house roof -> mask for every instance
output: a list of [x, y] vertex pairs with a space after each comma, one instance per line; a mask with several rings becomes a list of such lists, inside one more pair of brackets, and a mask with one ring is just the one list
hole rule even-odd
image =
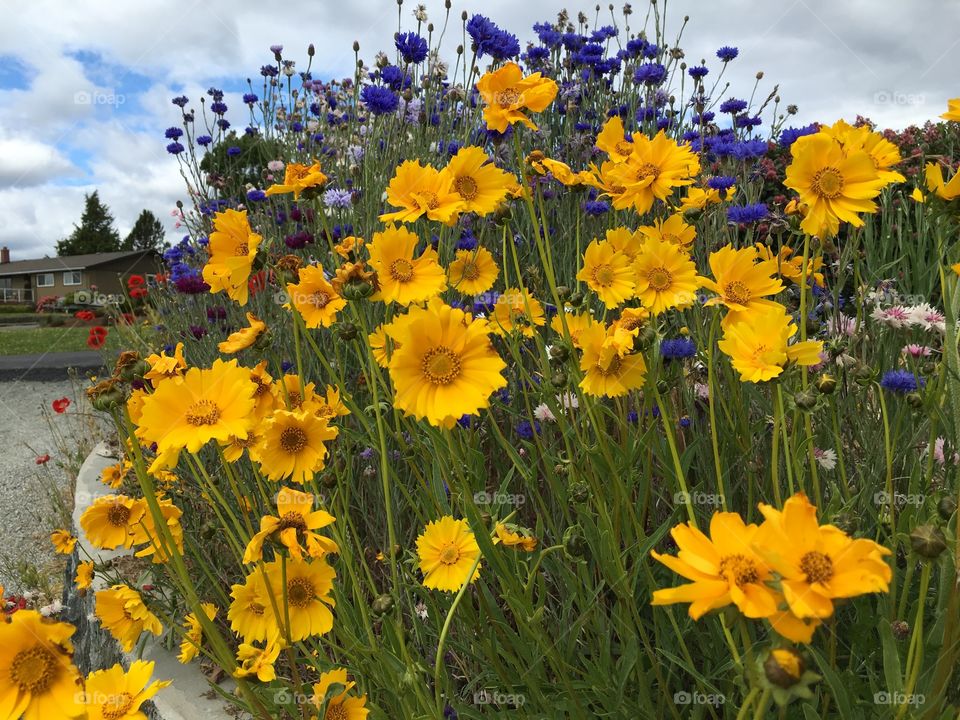
[[81, 270], [118, 260], [136, 257], [155, 252], [151, 250], [138, 250], [136, 251], [127, 251], [109, 252], [57, 257], [48, 257], [16, 261], [0, 264], [0, 277], [5, 276], [76, 270]]

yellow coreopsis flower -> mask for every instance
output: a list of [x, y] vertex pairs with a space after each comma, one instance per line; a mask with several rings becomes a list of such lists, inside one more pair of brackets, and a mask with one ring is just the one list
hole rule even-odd
[[[320, 708], [325, 708], [323, 720], [363, 720], [369, 715], [369, 710], [365, 708], [366, 700], [366, 695], [355, 696], [348, 693], [355, 687], [356, 683], [348, 680], [347, 669], [337, 668], [330, 671], [321, 673], [318, 683], [313, 686], [314, 696], [312, 700], [315, 705]], [[340, 686], [340, 692], [331, 692], [331, 686]]]
[[[707, 205], [720, 203], [722, 200], [719, 189], [693, 187], [689, 187], [686, 195], [678, 208], [678, 212], [683, 213], [693, 210], [703, 210]], [[736, 193], [736, 188], [728, 188], [726, 198], [732, 197]]]
[[884, 558], [891, 551], [869, 539], [852, 539], [833, 525], [819, 526], [816, 516], [817, 510], [801, 492], [786, 500], [782, 511], [761, 503], [759, 507], [766, 520], [755, 537], [754, 548], [781, 577], [780, 585], [791, 612], [798, 618], [827, 618], [833, 614], [833, 600], [876, 592], [888, 592], [892, 571]]
[[686, 223], [681, 213], [676, 213], [665, 219], [656, 220], [653, 226], [642, 226], [637, 231], [645, 237], [668, 241], [683, 247], [687, 247], [696, 239], [696, 228]]
[[103, 469], [101, 473], [100, 480], [102, 483], [113, 489], [118, 489], [123, 483], [130, 469], [127, 462], [118, 462]]
[[307, 328], [329, 327], [335, 322], [337, 313], [345, 307], [347, 302], [325, 278], [323, 268], [311, 265], [300, 269], [299, 274], [299, 282], [295, 284], [291, 283], [287, 285], [287, 292], [291, 301], [283, 306], [290, 310], [291, 303], [301, 315]]
[[479, 575], [481, 567], [479, 562], [471, 576], [471, 570], [480, 556], [480, 550], [473, 532], [465, 520], [445, 516], [428, 524], [418, 538], [416, 543], [420, 569], [424, 576], [423, 583], [425, 587], [450, 592], [458, 590], [467, 582], [473, 582]]
[[789, 340], [798, 330], [783, 306], [772, 303], [755, 307], [749, 313], [739, 314], [730, 322], [724, 324], [724, 336], [718, 343], [719, 349], [731, 359], [733, 367], [739, 372], [741, 381], [748, 382], [762, 382], [778, 377], [789, 362], [807, 366], [819, 364], [823, 343], [819, 341], [807, 341], [789, 344]]
[[608, 308], [617, 307], [635, 294], [634, 272], [629, 257], [625, 254], [617, 251], [611, 243], [594, 239], [584, 252], [582, 269], [578, 273], [576, 277], [590, 288]]
[[127, 548], [132, 547], [135, 528], [141, 521], [146, 511], [145, 500], [131, 498], [124, 495], [107, 495], [98, 498], [84, 510], [80, 518], [80, 526], [92, 545], [100, 549], [114, 549], [121, 546]]
[[545, 318], [542, 304], [528, 293], [525, 289], [513, 288], [507, 288], [503, 293], [499, 295], [490, 318], [490, 331], [496, 334], [505, 335], [517, 330], [526, 337], [533, 337], [536, 328], [545, 324]]
[[448, 267], [448, 282], [450, 286], [465, 295], [476, 295], [485, 292], [491, 288], [499, 275], [499, 269], [490, 251], [482, 247], [478, 247], [473, 250], [456, 250], [455, 258]]
[[473, 212], [482, 216], [492, 213], [502, 204], [510, 189], [516, 182], [514, 176], [498, 168], [487, 154], [481, 147], [469, 146], [460, 149], [449, 161], [446, 169], [452, 177], [452, 188], [464, 201], [463, 212]]
[[24, 609], [13, 613], [6, 622], [0, 621], [0, 689], [0, 711], [4, 720], [47, 720], [53, 718], [74, 718], [84, 716], [85, 712], [82, 702], [82, 679], [71, 659], [73, 649], [70, 639], [76, 629], [68, 623], [47, 621], [37, 611]]
[[551, 174], [555, 180], [566, 186], [572, 187], [584, 184], [592, 184], [592, 173], [586, 171], [574, 172], [566, 163], [543, 156], [542, 153], [536, 152], [528, 156], [528, 161], [537, 173], [541, 175]]
[[950, 181], [945, 183], [942, 168], [939, 164], [928, 162], [925, 167], [925, 177], [928, 190], [944, 200], [951, 201], [960, 196], [960, 172], [954, 174]]
[[745, 524], [738, 514], [730, 512], [716, 512], [710, 521], [710, 538], [691, 524], [679, 524], [670, 531], [679, 549], [677, 556], [662, 555], [651, 551], [652, 557], [691, 582], [679, 587], [654, 591], [651, 605], [664, 605], [689, 602], [688, 615], [696, 621], [709, 611], [734, 603], [747, 618], [767, 618], [777, 611], [776, 593], [766, 583], [772, 579], [770, 567], [754, 549], [753, 543], [760, 528], [754, 524]]
[[78, 564], [75, 575], [74, 581], [77, 588], [81, 590], [87, 590], [91, 585], [93, 580], [95, 567], [93, 561], [85, 561]]
[[586, 393], [596, 397], [618, 397], [642, 387], [645, 381], [647, 367], [641, 354], [630, 352], [633, 338], [630, 337], [628, 346], [621, 342], [613, 328], [607, 328], [599, 323], [586, 329], [580, 334], [579, 343], [582, 351], [580, 367], [584, 374], [579, 386]]
[[317, 414], [322, 407], [323, 399], [316, 391], [314, 382], [303, 383], [298, 375], [293, 373], [288, 373], [275, 383], [275, 394], [280, 398], [287, 409], [293, 412], [303, 411], [312, 414]]
[[419, 257], [413, 256], [420, 237], [401, 226], [388, 225], [382, 232], [375, 233], [369, 247], [370, 263], [377, 272], [381, 289], [370, 298], [388, 303], [395, 302], [404, 305], [429, 299], [446, 289], [446, 275], [438, 260], [437, 252], [429, 245]]
[[298, 163], [288, 163], [285, 168], [285, 174], [284, 181], [273, 185], [266, 189], [265, 194], [269, 195], [293, 193], [298, 201], [301, 193], [305, 190], [319, 187], [325, 184], [328, 178], [322, 171], [319, 162], [308, 166]]
[[622, 119], [616, 115], [606, 121], [596, 139], [596, 147], [608, 155], [611, 161], [618, 163], [626, 162], [632, 154], [634, 147], [632, 141], [627, 140]]
[[861, 148], [852, 148], [847, 152], [841, 143], [824, 131], [799, 138], [791, 147], [792, 161], [786, 170], [784, 185], [798, 193], [800, 202], [808, 207], [800, 228], [808, 234], [823, 237], [836, 235], [841, 221], [857, 227], [864, 225], [859, 213], [874, 213], [877, 207], [873, 199], [878, 196], [885, 184], [869, 154]]
[[532, 130], [537, 130], [537, 126], [528, 118], [524, 111], [541, 112], [547, 108], [556, 96], [559, 88], [554, 80], [544, 77], [538, 72], [525, 77], [519, 65], [513, 62], [509, 62], [497, 70], [485, 73], [475, 85], [485, 103], [483, 115], [488, 129], [504, 133], [509, 125], [520, 122]]
[[257, 250], [262, 240], [261, 236], [253, 232], [249, 224], [246, 210], [240, 211], [230, 209], [216, 214], [214, 218], [214, 231], [210, 234], [208, 246], [209, 258], [203, 269], [203, 279], [210, 286], [210, 293], [226, 292], [229, 297], [241, 305], [245, 305], [249, 297], [249, 279]]
[[594, 326], [602, 325], [597, 321], [588, 313], [579, 313], [565, 312], [562, 320], [558, 313], [551, 320], [550, 327], [557, 333], [562, 336], [564, 335], [563, 327], [565, 322], [573, 346], [577, 348], [581, 348], [580, 339], [584, 331]]
[[336, 438], [339, 432], [338, 428], [328, 425], [326, 418], [321, 418], [312, 412], [304, 411], [295, 412], [278, 410], [265, 422], [260, 442], [249, 449], [251, 459], [258, 463], [264, 476], [274, 481], [289, 478], [294, 482], [301, 484], [307, 482], [324, 467], [327, 453], [325, 442]]
[[702, 281], [697, 275], [695, 263], [679, 245], [670, 242], [651, 238], [646, 241], [634, 264], [636, 288], [636, 296], [653, 315], [658, 315], [671, 308], [683, 308], [691, 306], [696, 298], [696, 292]]
[[779, 268], [776, 260], [758, 261], [759, 257], [757, 248], [752, 246], [740, 250], [728, 245], [710, 254], [709, 262], [714, 279], [702, 278], [701, 285], [718, 295], [706, 301], [705, 306], [712, 306], [722, 304], [734, 312], [742, 312], [756, 309], [771, 302], [762, 299], [778, 293], [784, 289], [784, 285], [776, 276]]
[[[202, 625], [195, 613], [191, 612], [184, 618], [184, 636], [180, 645], [180, 652], [178, 656], [178, 661], [183, 664], [191, 662], [198, 654], [201, 646], [203, 635]], [[213, 603], [201, 603], [201, 608], [208, 619], [212, 620], [216, 617], [218, 610]]]
[[641, 252], [643, 243], [645, 242], [645, 236], [641, 230], [632, 231], [624, 227], [607, 229], [605, 236], [606, 241], [612, 245], [617, 251], [625, 255], [632, 261]]
[[[234, 584], [231, 588], [232, 601], [227, 616], [233, 631], [242, 637], [245, 643], [262, 642], [279, 634], [280, 626], [267, 586], [263, 571], [259, 567], [248, 575], [242, 584]], [[282, 582], [272, 587], [275, 591], [282, 591]], [[282, 595], [276, 602], [282, 613]]]
[[151, 367], [150, 371], [144, 374], [144, 379], [152, 381], [155, 385], [158, 381], [171, 378], [179, 377], [186, 371], [187, 367], [184, 355], [184, 342], [178, 342], [172, 356], [165, 355], [167, 353], [151, 354], [145, 360]]
[[[284, 613], [289, 612], [288, 636], [291, 642], [296, 642], [312, 636], [325, 634], [333, 628], [333, 616], [331, 609], [336, 603], [330, 595], [336, 573], [324, 557], [310, 560], [288, 559], [285, 564], [280, 558], [265, 565], [264, 571], [275, 596], [275, 600], [282, 613], [281, 622], [286, 622]], [[283, 608], [284, 590], [284, 577], [286, 582], [285, 596], [287, 607]]]
[[338, 553], [338, 547], [335, 541], [313, 532], [334, 523], [335, 517], [323, 510], [312, 510], [315, 495], [301, 492], [288, 488], [282, 488], [277, 496], [277, 516], [265, 516], [261, 518], [260, 529], [249, 542], [245, 550], [243, 562], [250, 563], [261, 559], [264, 541], [270, 536], [276, 535], [279, 542], [287, 548], [293, 557], [301, 559], [305, 551], [309, 557], [321, 557], [328, 553]]
[[245, 438], [254, 419], [256, 385], [250, 379], [250, 369], [240, 367], [234, 359], [226, 363], [218, 358], [209, 369], [190, 368], [180, 381], [165, 380], [144, 400], [138, 435], [144, 444], [157, 443], [158, 457], [151, 469], [175, 466], [180, 450], [196, 452], [211, 440], [226, 441], [233, 437]]
[[230, 334], [227, 339], [218, 344], [218, 349], [221, 353], [228, 354], [233, 354], [250, 347], [254, 344], [267, 329], [266, 323], [257, 318], [253, 313], [247, 312], [246, 315], [248, 326]]
[[277, 407], [278, 401], [272, 376], [266, 371], [268, 360], [263, 360], [252, 369], [248, 369], [251, 382], [255, 385], [254, 397], [255, 403], [255, 409], [254, 413], [257, 418], [265, 418]]
[[277, 639], [273, 639], [265, 644], [264, 648], [259, 648], [251, 644], [245, 643], [240, 644], [237, 651], [238, 668], [234, 671], [234, 676], [240, 678], [255, 676], [261, 682], [267, 683], [277, 679], [274, 665], [280, 653], [281, 645]]
[[940, 115], [940, 118], [950, 121], [960, 122], [960, 98], [957, 98], [948, 100], [948, 110], [944, 113]]
[[69, 531], [62, 529], [57, 529], [51, 533], [50, 540], [56, 552], [60, 554], [71, 555], [76, 545], [77, 539]]
[[506, 547], [519, 548], [527, 552], [533, 552], [536, 548], [538, 543], [537, 538], [531, 536], [528, 531], [522, 531], [514, 525], [509, 525], [501, 522], [496, 524], [495, 529], [496, 537], [493, 538], [493, 544], [496, 545], [501, 543]]
[[148, 631], [157, 636], [162, 633], [162, 625], [153, 613], [147, 608], [138, 592], [124, 585], [115, 585], [110, 588], [98, 591], [95, 596], [95, 614], [102, 624], [120, 644], [125, 651], [130, 653], [143, 631]]
[[398, 166], [386, 190], [386, 202], [400, 210], [379, 215], [382, 222], [412, 222], [425, 215], [428, 219], [450, 224], [466, 209], [466, 203], [453, 186], [454, 177], [448, 169], [439, 170], [429, 165], [425, 166], [416, 160], [406, 160]]
[[[146, 546], [135, 553], [136, 557], [145, 557], [152, 556], [153, 563], [163, 563], [169, 561], [168, 545], [156, 526], [152, 512], [147, 508], [139, 523], [132, 528], [131, 535], [131, 544], [136, 545], [146, 543]], [[157, 498], [160, 510], [175, 547], [179, 553], [183, 554], [183, 531], [180, 521], [182, 510], [174, 505], [168, 498], [161, 497]]]
[[634, 137], [633, 144], [634, 148], [629, 158], [609, 169], [609, 176], [619, 192], [610, 194], [615, 209], [622, 209], [632, 206], [641, 215], [649, 211], [656, 200], [665, 201], [676, 187], [692, 184], [700, 168], [699, 159], [687, 145], [680, 145], [661, 130], [652, 140], [642, 133]]
[[475, 319], [460, 309], [453, 308], [435, 298], [424, 308], [412, 308], [402, 326], [387, 329], [399, 335], [399, 347], [395, 347], [389, 363], [390, 376], [395, 389], [394, 405], [408, 414], [423, 419], [436, 426], [452, 427], [461, 416], [477, 414], [480, 409], [488, 407], [490, 394], [506, 385], [506, 380], [501, 374], [506, 365], [491, 345], [488, 335], [490, 328], [486, 322]]
[[320, 417], [325, 418], [330, 421], [338, 417], [349, 415], [351, 414], [349, 409], [344, 403], [341, 398], [340, 389], [334, 386], [327, 385], [326, 396], [320, 396], [320, 406], [315, 413]]
[[108, 669], [91, 672], [86, 678], [84, 695], [88, 720], [146, 720], [146, 716], [140, 709], [142, 704], [152, 698], [162, 689], [170, 685], [172, 681], [157, 681], [149, 683], [156, 663], [135, 659], [127, 672], [119, 663]]
[[[800, 286], [803, 281], [804, 276], [803, 269], [803, 259], [801, 255], [794, 255], [793, 249], [786, 246], [781, 247], [779, 255], [774, 255], [770, 247], [758, 241], [755, 245], [758, 252], [758, 257], [762, 260], [772, 260], [779, 263], [779, 273], [782, 278], [789, 280]], [[819, 256], [808, 258], [806, 277], [808, 283], [812, 280], [817, 286], [825, 287], [825, 278], [821, 271], [823, 264], [823, 258]]]
[[823, 127], [821, 131], [835, 138], [844, 146], [845, 152], [861, 149], [867, 152], [874, 164], [880, 178], [887, 184], [905, 181], [905, 177], [891, 168], [902, 160], [898, 147], [877, 132], [872, 131], [868, 125], [862, 125], [858, 127], [851, 126], [843, 120], [838, 120], [833, 126]]

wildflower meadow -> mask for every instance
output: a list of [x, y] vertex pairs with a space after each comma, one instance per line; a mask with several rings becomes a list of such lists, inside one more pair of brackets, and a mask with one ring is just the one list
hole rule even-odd
[[[166, 250], [164, 275], [129, 299], [112, 375], [93, 380], [86, 394], [119, 434], [122, 456], [101, 478], [112, 490], [83, 511], [80, 527], [96, 548], [133, 548], [137, 562], [121, 568], [82, 557], [75, 583], [95, 593], [95, 618], [130, 653], [155, 640], [179, 649], [180, 662], [217, 668], [230, 683], [216, 690], [245, 717], [335, 720], [373, 718], [955, 718], [960, 708], [960, 550], [956, 530], [960, 436], [960, 358], [957, 339], [960, 98], [922, 128], [887, 132], [861, 117], [794, 124], [796, 111], [762, 73], [749, 87], [728, 87], [724, 75], [738, 48], [703, 48], [663, 21], [659, 4], [544, 19], [529, 46], [481, 14], [427, 13], [401, 3], [395, 45], [375, 55], [355, 45], [356, 74], [333, 82], [310, 72], [319, 49], [269, 48], [239, 107], [228, 107], [222, 90], [173, 99], [164, 145], [185, 180], [181, 241]], [[82, 675], [70, 660], [72, 626], [21, 609], [0, 625], [0, 718], [134, 718], [167, 681], [142, 660]], [[453, 57], [438, 52], [443, 35], [463, 38]], [[52, 540], [71, 552], [74, 529], [64, 528]]]

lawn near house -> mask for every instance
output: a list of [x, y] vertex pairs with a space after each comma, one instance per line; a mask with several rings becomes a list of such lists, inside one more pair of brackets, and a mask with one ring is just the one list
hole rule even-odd
[[[89, 327], [16, 327], [0, 329], [0, 356], [35, 354], [50, 352], [68, 352], [89, 350], [87, 343]], [[108, 334], [106, 347], [110, 349], [115, 347], [111, 334]]]

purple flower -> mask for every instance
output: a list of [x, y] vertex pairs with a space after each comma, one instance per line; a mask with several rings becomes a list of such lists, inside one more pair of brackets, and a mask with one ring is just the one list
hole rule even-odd
[[722, 46], [716, 53], [717, 57], [725, 63], [731, 61], [737, 57], [739, 53], [738, 49], [734, 47]]
[[169, 127], [165, 132], [165, 138], [172, 140], [178, 140], [183, 134], [183, 129], [176, 127]]
[[184, 108], [189, 101], [186, 96], [178, 96], [171, 100], [172, 104], [176, 105], [181, 108]]
[[656, 63], [647, 63], [639, 66], [635, 72], [633, 80], [637, 83], [652, 86], [661, 84], [666, 79], [667, 73], [667, 69], [662, 64]]
[[395, 45], [405, 62], [411, 64], [418, 64], [426, 58], [428, 53], [428, 45], [425, 39], [413, 32], [398, 34], [395, 38]]
[[166, 149], [168, 153], [175, 155], [182, 153], [185, 149], [183, 145], [178, 142], [172, 142], [167, 145]]
[[201, 135], [196, 138], [196, 143], [201, 146], [205, 146], [209, 145], [212, 141], [212, 137], [208, 135]]
[[730, 98], [722, 103], [719, 108], [721, 112], [733, 114], [739, 113], [746, 109], [749, 104], [745, 101], [734, 98]]
[[661, 344], [660, 349], [661, 356], [666, 360], [690, 358], [695, 356], [696, 352], [696, 344], [692, 339], [684, 337], [674, 338], [664, 340]]
[[324, 192], [323, 197], [324, 204], [329, 208], [340, 209], [349, 209], [352, 205], [352, 193], [349, 191], [335, 188], [331, 188]]
[[768, 217], [769, 213], [767, 206], [763, 203], [756, 203], [743, 206], [730, 206], [727, 211], [728, 221], [739, 224], [758, 222]]
[[399, 105], [399, 100], [397, 95], [387, 88], [371, 85], [364, 87], [360, 94], [361, 100], [369, 111], [375, 115], [380, 115], [389, 114], [395, 112]]
[[905, 394], [916, 391], [919, 387], [923, 387], [925, 383], [924, 378], [919, 378], [912, 373], [906, 370], [894, 370], [885, 372], [880, 382], [881, 387], [890, 392], [901, 394]]
[[688, 68], [688, 73], [692, 78], [697, 79], [701, 79], [709, 73], [709, 69], [704, 65], [695, 65]]

